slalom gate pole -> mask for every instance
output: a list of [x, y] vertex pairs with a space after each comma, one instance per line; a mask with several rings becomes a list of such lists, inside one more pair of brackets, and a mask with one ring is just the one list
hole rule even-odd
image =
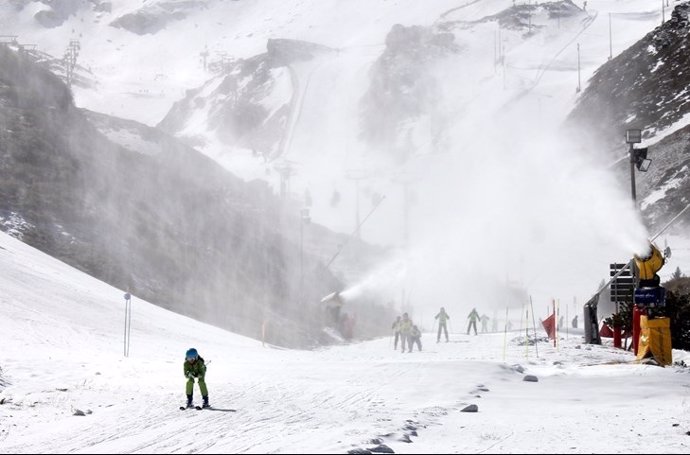
[[507, 335], [508, 317], [508, 307], [506, 307], [506, 317], [504, 327], [504, 336], [503, 355], [503, 360], [505, 363], [506, 357]]
[[537, 358], [539, 358], [538, 351], [538, 343], [536, 329], [535, 316], [533, 306], [532, 297], [530, 294], [530, 306], [532, 310], [532, 315], [533, 327], [535, 342], [535, 349]]

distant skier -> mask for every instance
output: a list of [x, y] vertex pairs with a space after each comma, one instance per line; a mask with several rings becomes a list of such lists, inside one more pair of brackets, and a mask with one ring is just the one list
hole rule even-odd
[[419, 351], [423, 350], [422, 349], [421, 340], [421, 332], [416, 325], [413, 325], [411, 329], [408, 342], [409, 348], [408, 352], [411, 353], [416, 342]]
[[576, 316], [572, 319], [572, 326], [573, 328], [577, 328], [578, 326], [578, 315], [574, 315]]
[[186, 353], [186, 358], [184, 364], [184, 376], [189, 379], [186, 384], [187, 408], [191, 408], [193, 405], [193, 391], [195, 378], [198, 378], [198, 383], [203, 401], [202, 407], [206, 408], [210, 407], [208, 399], [208, 390], [205, 382], [206, 366], [203, 358], [199, 356], [197, 350], [191, 347]]
[[477, 330], [476, 323], [480, 316], [479, 315], [475, 308], [474, 307], [468, 316], [469, 322], [467, 332], [468, 336], [470, 334], [470, 330], [473, 326], [475, 335], [477, 335]]
[[447, 320], [451, 318], [445, 311], [444, 307], [441, 307], [440, 312], [434, 318], [439, 320], [439, 324], [437, 336], [437, 343], [440, 342], [440, 338], [443, 329], [445, 336], [446, 342], [450, 341], [449, 340], [447, 326]]
[[491, 319], [485, 314], [484, 314], [480, 317], [482, 329], [480, 330], [484, 333], [486, 333], [488, 330], [488, 321]]
[[394, 349], [397, 350], [397, 345], [400, 337], [400, 333], [401, 317], [397, 316], [396, 320], [394, 322], [391, 327], [394, 332]]
[[399, 327], [400, 327], [401, 343], [402, 352], [405, 352], [406, 343], [411, 346], [410, 334], [412, 330], [412, 322], [409, 318], [408, 313], [404, 313]]

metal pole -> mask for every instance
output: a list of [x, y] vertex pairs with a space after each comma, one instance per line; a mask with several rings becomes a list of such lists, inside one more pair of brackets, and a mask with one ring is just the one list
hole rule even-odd
[[360, 220], [360, 207], [359, 182], [360, 178], [356, 179], [356, 227], [356, 234], [357, 238], [361, 238], [360, 225], [361, 227]]
[[558, 347], [557, 346], [557, 334], [556, 307], [556, 300], [552, 299], [553, 310], [554, 318], [554, 348]]
[[125, 321], [124, 328], [123, 349], [123, 353], [126, 358], [129, 354], [129, 340], [131, 324], [131, 295], [128, 291], [124, 296], [125, 302]]
[[529, 359], [529, 307], [526, 307], [525, 320], [525, 357]]
[[577, 91], [579, 94], [581, 89], [582, 91], [582, 85], [580, 82], [580, 43], [577, 43]]
[[127, 356], [127, 336], [128, 314], [128, 302], [126, 298], [125, 299], [125, 317], [124, 326], [123, 347], [123, 354], [126, 358]]
[[537, 358], [539, 358], [538, 353], [538, 343], [536, 329], [536, 325], [532, 298], [530, 294], [530, 305], [532, 312], [533, 327], [535, 342], [535, 349]]
[[131, 336], [131, 329], [132, 305], [131, 298], [128, 300], [129, 304], [129, 309], [128, 324], [127, 345], [127, 357], [129, 357], [130, 350]]
[[631, 186], [631, 191], [633, 202], [636, 203], [636, 196], [635, 173], [635, 166], [634, 151], [634, 147], [631, 142], [629, 151], [630, 157], [630, 164]]
[[[508, 307], [506, 307], [506, 317], [504, 327], [504, 337], [503, 356], [503, 360], [505, 363], [506, 357], [507, 337], [508, 317], [509, 317], [508, 312]], [[469, 325], [468, 327], [468, 335], [469, 333]]]
[[299, 227], [299, 300], [300, 308], [302, 305], [302, 294], [304, 291], [304, 214], [300, 214]]

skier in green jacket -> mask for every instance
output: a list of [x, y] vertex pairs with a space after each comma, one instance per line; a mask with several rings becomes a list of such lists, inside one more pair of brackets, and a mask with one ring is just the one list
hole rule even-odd
[[197, 350], [191, 347], [186, 353], [186, 358], [184, 364], [184, 376], [189, 379], [186, 384], [187, 408], [191, 408], [193, 405], [193, 391], [195, 378], [198, 378], [198, 383], [203, 401], [202, 407], [206, 408], [210, 407], [208, 400], [208, 390], [205, 382], [206, 366], [203, 358], [199, 356]]
[[439, 320], [439, 324], [437, 338], [437, 343], [440, 341], [442, 330], [444, 331], [445, 335], [446, 342], [450, 341], [449, 340], [447, 326], [447, 320], [451, 318], [446, 312], [444, 307], [441, 307], [440, 312], [434, 318]]

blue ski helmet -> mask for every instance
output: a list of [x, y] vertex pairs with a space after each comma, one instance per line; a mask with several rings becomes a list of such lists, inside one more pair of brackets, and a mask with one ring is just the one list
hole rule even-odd
[[189, 360], [193, 360], [197, 359], [198, 355], [197, 350], [193, 348], [190, 349], [186, 351], [186, 358]]

